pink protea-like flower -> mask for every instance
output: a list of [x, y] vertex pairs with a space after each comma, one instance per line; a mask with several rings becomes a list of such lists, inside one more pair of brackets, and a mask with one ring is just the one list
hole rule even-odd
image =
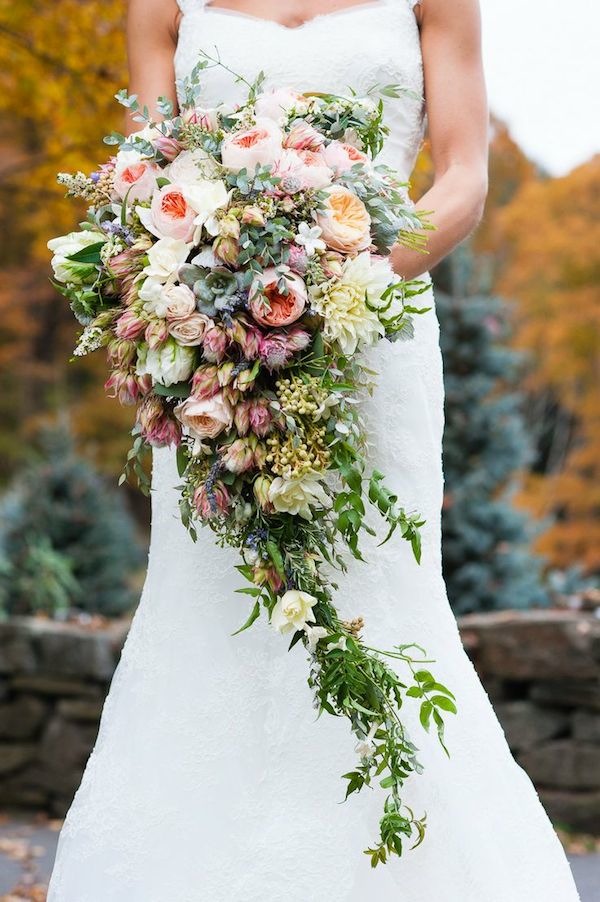
[[273, 590], [276, 593], [280, 592], [284, 585], [283, 581], [273, 566], [269, 566], [261, 562], [253, 566], [253, 582], [257, 585], [263, 585], [268, 584]]
[[140, 269], [139, 262], [140, 254], [132, 252], [131, 248], [127, 248], [110, 258], [107, 263], [107, 269], [113, 277], [121, 281], [125, 279], [133, 277]]
[[207, 488], [205, 484], [196, 489], [193, 496], [193, 503], [197, 512], [201, 518], [206, 520], [225, 515], [229, 509], [230, 501], [230, 495], [225, 485], [221, 482], [217, 481], [212, 488]]
[[153, 140], [153, 143], [157, 150], [162, 154], [164, 158], [170, 162], [176, 158], [184, 147], [174, 138], [162, 134]]
[[249, 413], [252, 402], [248, 400], [245, 400], [236, 405], [234, 412], [234, 422], [236, 430], [240, 436], [245, 436], [248, 432], [250, 428], [250, 418]]
[[252, 447], [246, 438], [238, 438], [226, 447], [222, 455], [221, 459], [226, 469], [232, 473], [239, 474], [246, 472], [254, 467], [254, 452]]
[[148, 443], [154, 447], [179, 446], [181, 439], [181, 426], [165, 405], [164, 401], [156, 395], [150, 395], [143, 400], [138, 409], [137, 416], [137, 421], [143, 436]]
[[218, 393], [220, 386], [218, 375], [218, 368], [214, 365], [201, 365], [194, 373], [192, 379], [192, 395], [200, 399], [208, 399]]
[[250, 426], [255, 434], [260, 437], [264, 437], [271, 430], [272, 424], [272, 415], [268, 405], [268, 401], [265, 397], [250, 403], [249, 418]]
[[225, 330], [218, 325], [216, 325], [205, 331], [202, 341], [204, 358], [209, 361], [219, 363], [223, 360], [227, 349], [230, 343], [230, 340]]
[[310, 334], [300, 327], [294, 327], [288, 331], [272, 332], [262, 337], [259, 355], [260, 359], [269, 370], [277, 370], [287, 365], [296, 352], [306, 349], [310, 341]]
[[308, 150], [317, 151], [324, 143], [325, 139], [323, 135], [307, 122], [299, 122], [293, 126], [289, 132], [285, 135], [283, 143], [284, 147], [299, 150]]
[[138, 380], [134, 374], [125, 370], [114, 370], [106, 381], [104, 385], [105, 390], [109, 397], [117, 398], [122, 405], [126, 406], [135, 404], [143, 393], [139, 384]]
[[169, 335], [169, 328], [168, 324], [164, 319], [157, 318], [150, 321], [146, 327], [144, 337], [150, 349], [154, 349], [165, 343]]
[[241, 221], [245, 224], [257, 226], [264, 226], [266, 222], [266, 217], [262, 210], [256, 205], [249, 205], [243, 209]]
[[215, 108], [199, 108], [185, 110], [182, 117], [184, 122], [188, 124], [198, 125], [203, 129], [210, 132], [215, 131], [218, 125], [218, 110]]
[[147, 324], [147, 320], [143, 318], [132, 308], [128, 308], [120, 315], [116, 322], [115, 331], [117, 337], [121, 339], [134, 340], [140, 336], [146, 328]]
[[256, 376], [253, 374], [251, 369], [246, 367], [235, 374], [233, 381], [233, 387], [241, 392], [246, 392], [253, 388]]
[[324, 274], [328, 279], [335, 278], [339, 278], [343, 272], [344, 257], [340, 254], [334, 251], [329, 251], [322, 255], [319, 261], [323, 269]]
[[108, 358], [111, 366], [117, 369], [123, 369], [132, 364], [136, 354], [136, 345], [134, 341], [125, 339], [115, 338], [110, 341], [107, 347]]
[[292, 271], [301, 276], [305, 274], [308, 262], [308, 256], [304, 248], [292, 242], [289, 247], [288, 265]]

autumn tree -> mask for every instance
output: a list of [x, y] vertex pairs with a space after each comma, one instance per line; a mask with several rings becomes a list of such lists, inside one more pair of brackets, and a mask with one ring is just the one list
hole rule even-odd
[[597, 288], [600, 283], [600, 221], [597, 214], [600, 202], [600, 156], [561, 178], [526, 183], [503, 213], [500, 252], [504, 264], [498, 288], [517, 302], [515, 345], [529, 356], [530, 366], [526, 387], [531, 395], [529, 425], [538, 447], [538, 456], [522, 502], [552, 524], [538, 545], [556, 566], [567, 567], [581, 561], [588, 570], [600, 569], [600, 406], [598, 396], [600, 381], [600, 307]]

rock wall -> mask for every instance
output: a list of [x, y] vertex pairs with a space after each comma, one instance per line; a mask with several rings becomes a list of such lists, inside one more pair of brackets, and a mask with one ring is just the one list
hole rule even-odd
[[[600, 833], [600, 620], [592, 614], [564, 611], [526, 612], [507, 612], [461, 618], [462, 639], [494, 704], [516, 759], [528, 771], [553, 821], [581, 830]], [[61, 817], [69, 805], [94, 742], [104, 698], [126, 636], [128, 624], [121, 621], [101, 630], [23, 618], [0, 624], [0, 807], [30, 807], [44, 810]]]

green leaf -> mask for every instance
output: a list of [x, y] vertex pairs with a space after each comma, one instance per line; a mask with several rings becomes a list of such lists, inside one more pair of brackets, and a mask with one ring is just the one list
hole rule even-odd
[[285, 573], [284, 560], [278, 547], [274, 541], [268, 540], [266, 544], [266, 548], [278, 574], [284, 580], [286, 575]]
[[185, 381], [166, 386], [156, 382], [152, 389], [158, 396], [169, 397], [186, 398], [190, 395], [191, 391], [189, 383]]
[[236, 631], [231, 635], [235, 636], [244, 631], [253, 625], [260, 615], [260, 602], [257, 600], [247, 621]]
[[421, 724], [425, 730], [429, 730], [431, 716], [433, 710], [433, 706], [431, 701], [424, 701], [421, 706], [420, 711], [420, 720]]
[[445, 696], [441, 695], [437, 695], [432, 697], [431, 702], [437, 707], [441, 708], [441, 709], [451, 713], [457, 713], [457, 709], [455, 703], [449, 698]]
[[177, 469], [179, 477], [183, 477], [188, 464], [188, 454], [184, 445], [179, 445], [177, 449], [176, 456]]
[[105, 241], [101, 241], [82, 248], [78, 251], [72, 254], [68, 255], [66, 259], [76, 262], [93, 264], [97, 264], [101, 263], [100, 250], [104, 247]]

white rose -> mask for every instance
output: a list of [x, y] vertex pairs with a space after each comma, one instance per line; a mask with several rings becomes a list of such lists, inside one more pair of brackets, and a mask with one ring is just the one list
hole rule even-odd
[[201, 441], [206, 438], [213, 439], [226, 429], [230, 428], [233, 422], [233, 410], [221, 392], [208, 399], [199, 399], [191, 396], [177, 406], [174, 411], [179, 420], [189, 431], [191, 436]]
[[188, 379], [194, 368], [196, 354], [194, 348], [181, 346], [174, 339], [170, 338], [162, 345], [153, 349], [144, 346], [138, 350], [138, 361], [136, 369], [136, 375], [150, 375], [153, 381], [168, 386]]
[[181, 186], [188, 186], [208, 178], [215, 178], [219, 171], [219, 166], [215, 159], [200, 148], [182, 152], [162, 171], [165, 177]]
[[148, 263], [143, 272], [155, 280], [164, 282], [175, 277], [180, 267], [185, 261], [188, 255], [189, 248], [184, 240], [171, 238], [161, 238], [147, 251]]
[[328, 505], [329, 499], [319, 479], [319, 474], [307, 474], [298, 478], [286, 479], [282, 477], [276, 477], [270, 485], [268, 495], [275, 510], [301, 516], [308, 520], [312, 520], [312, 512], [311, 507], [318, 506], [324, 507]]
[[287, 120], [289, 111], [295, 108], [298, 113], [304, 112], [307, 108], [306, 100], [302, 95], [287, 88], [279, 88], [270, 90], [260, 94], [256, 99], [255, 106], [255, 112], [257, 117], [265, 117], [273, 120], [281, 125]]
[[308, 622], [314, 622], [313, 606], [317, 603], [317, 599], [308, 593], [297, 590], [288, 590], [278, 600], [272, 611], [271, 618], [271, 625], [280, 632], [285, 633], [295, 630], [303, 630]]
[[[193, 222], [199, 229], [204, 225], [211, 234], [216, 234], [216, 225], [214, 221], [214, 215], [217, 210], [228, 205], [230, 196], [224, 181], [203, 179], [183, 187], [183, 194], [188, 205], [196, 214]], [[196, 244], [199, 236], [195, 235]]]
[[80, 282], [83, 274], [89, 270], [89, 264], [82, 264], [66, 259], [71, 255], [80, 251], [86, 247], [106, 240], [106, 234], [90, 230], [78, 232], [71, 232], [66, 235], [55, 238], [47, 242], [47, 247], [54, 255], [51, 262], [55, 279], [60, 282]]

